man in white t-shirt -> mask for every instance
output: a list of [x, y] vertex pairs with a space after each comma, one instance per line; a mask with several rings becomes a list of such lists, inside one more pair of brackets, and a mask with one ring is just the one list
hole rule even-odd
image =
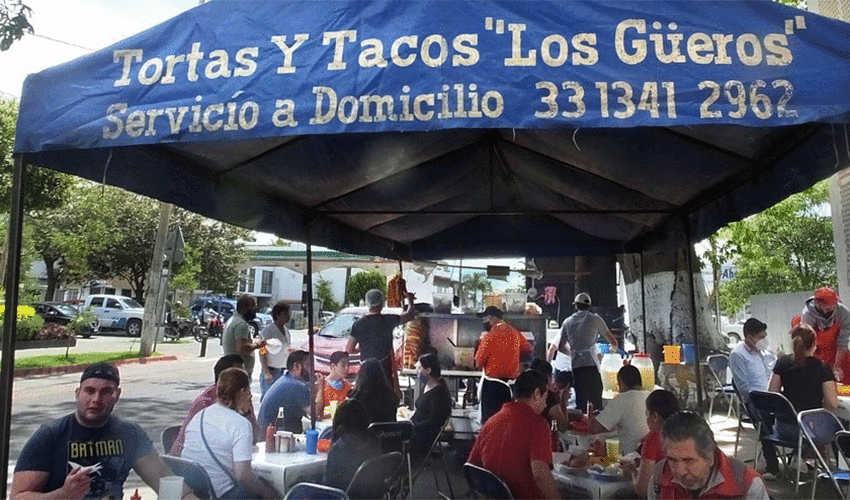
[[617, 377], [620, 394], [607, 404], [602, 412], [590, 421], [589, 428], [591, 433], [607, 432], [616, 430], [620, 443], [620, 451], [622, 455], [637, 451], [639, 444], [649, 430], [646, 423], [646, 408], [645, 401], [650, 392], [641, 389], [642, 383], [640, 371], [635, 366], [625, 365], [619, 371]]
[[283, 375], [286, 369], [287, 359], [291, 342], [291, 337], [285, 326], [290, 321], [290, 305], [280, 300], [273, 307], [271, 313], [273, 322], [264, 327], [260, 333], [261, 337], [267, 341], [271, 339], [278, 339], [283, 347], [273, 354], [266, 347], [260, 351], [260, 360], [262, 369], [260, 377], [261, 399], [271, 385]]

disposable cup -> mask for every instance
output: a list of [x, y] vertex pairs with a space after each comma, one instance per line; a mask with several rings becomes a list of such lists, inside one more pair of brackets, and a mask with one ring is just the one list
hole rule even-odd
[[606, 445], [606, 453], [609, 458], [618, 458], [620, 455], [620, 444], [618, 439], [607, 439], [605, 443]]
[[183, 495], [183, 477], [179, 476], [164, 476], [160, 478], [158, 496], [159, 500], [180, 500]]

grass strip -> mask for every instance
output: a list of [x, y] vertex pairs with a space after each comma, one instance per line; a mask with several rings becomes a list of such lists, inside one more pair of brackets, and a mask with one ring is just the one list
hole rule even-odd
[[[23, 357], [15, 360], [15, 368], [38, 368], [62, 366], [76, 364], [91, 364], [99, 362], [105, 362], [136, 358], [140, 357], [138, 351], [129, 351], [127, 352], [101, 352], [71, 353], [67, 358], [64, 354], [44, 355], [39, 356]], [[153, 352], [152, 356], [156, 356], [161, 355], [157, 352]]]

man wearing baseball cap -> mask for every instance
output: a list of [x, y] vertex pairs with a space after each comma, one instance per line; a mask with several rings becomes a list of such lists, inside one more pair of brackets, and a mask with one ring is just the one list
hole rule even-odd
[[563, 321], [559, 346], [560, 352], [572, 355], [572, 367], [577, 408], [583, 410], [588, 400], [598, 409], [602, 407], [602, 399], [603, 385], [598, 366], [599, 362], [597, 355], [596, 344], [598, 336], [602, 335], [610, 344], [610, 348], [613, 353], [619, 348], [617, 341], [610, 331], [602, 318], [590, 311], [591, 303], [591, 297], [583, 292], [576, 295], [574, 302], [576, 309], [575, 313]]
[[393, 349], [393, 331], [397, 326], [402, 325], [414, 319], [416, 315], [414, 307], [415, 294], [408, 292], [406, 295], [408, 306], [401, 315], [389, 314], [381, 314], [384, 306], [384, 295], [379, 289], [371, 289], [365, 295], [365, 300], [369, 313], [357, 320], [351, 327], [351, 333], [346, 346], [346, 351], [350, 354], [360, 353], [360, 362], [373, 358], [378, 360], [392, 383], [394, 390], [399, 394], [398, 376]]
[[526, 338], [515, 328], [504, 322], [502, 309], [489, 305], [484, 311], [477, 313], [477, 317], [484, 318], [490, 324], [490, 330], [482, 336], [480, 343], [475, 355], [475, 364], [484, 371], [481, 388], [481, 426], [485, 423], [490, 417], [499, 411], [504, 403], [511, 400], [512, 395], [510, 385], [520, 374], [520, 362], [522, 358], [533, 354], [533, 348]]
[[[81, 377], [80, 384], [76, 390], [77, 410], [71, 414], [40, 427], [25, 444], [18, 459], [12, 481], [10, 499], [33, 494], [50, 493], [50, 497], [66, 499], [99, 498], [123, 498], [123, 486], [131, 468], [154, 490], [158, 490], [160, 477], [174, 475], [155, 451], [151, 441], [140, 426], [119, 419], [111, 414], [121, 394], [119, 371], [109, 363], [97, 363], [86, 368]], [[184, 497], [195, 498], [189, 489], [184, 486]]]
[[848, 339], [850, 339], [850, 310], [844, 306], [836, 292], [831, 287], [823, 287], [816, 290], [813, 297], [808, 299], [801, 314], [801, 323], [809, 325], [815, 330], [817, 347], [815, 356], [836, 371], [837, 382], [846, 383], [850, 382], [850, 360], [848, 356]]

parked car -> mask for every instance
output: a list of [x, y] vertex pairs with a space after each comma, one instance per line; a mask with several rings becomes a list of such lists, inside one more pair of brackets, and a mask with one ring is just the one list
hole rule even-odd
[[124, 330], [130, 336], [140, 336], [142, 328], [142, 322], [144, 314], [144, 307], [133, 299], [129, 297], [117, 295], [97, 295], [87, 296], [82, 308], [90, 307], [99, 320], [101, 329]]
[[[189, 308], [192, 312], [193, 316], [203, 321], [203, 311], [208, 308], [211, 308], [221, 315], [223, 323], [226, 323], [236, 311], [236, 301], [231, 299], [220, 297], [200, 297], [195, 299], [190, 303]], [[253, 337], [258, 336], [261, 329], [272, 322], [272, 317], [268, 314], [258, 312], [254, 320], [248, 323]]]
[[[338, 312], [334, 317], [324, 324], [314, 337], [314, 367], [316, 372], [325, 375], [329, 374], [330, 370], [329, 358], [335, 351], [345, 351], [353, 323], [368, 313], [368, 307], [347, 307]], [[393, 331], [396, 366], [401, 366], [403, 347], [404, 326], [400, 325]], [[360, 353], [350, 355], [350, 377], [354, 377], [358, 373], [360, 364]], [[387, 307], [382, 310], [382, 314], [390, 314], [401, 315], [404, 309]], [[296, 348], [309, 351], [309, 340]]]
[[727, 343], [732, 344], [736, 344], [742, 340], [743, 340], [743, 320], [735, 323], [728, 323], [724, 321], [722, 328], [722, 333], [727, 337]]
[[[34, 305], [35, 312], [43, 318], [46, 323], [55, 323], [63, 326], [69, 324], [73, 318], [82, 313], [78, 306], [68, 304], [53, 302], [47, 302], [45, 303], [39, 303]], [[98, 333], [101, 324], [96, 316], [89, 324], [83, 326], [80, 335], [84, 338], [88, 338], [93, 334]]]

